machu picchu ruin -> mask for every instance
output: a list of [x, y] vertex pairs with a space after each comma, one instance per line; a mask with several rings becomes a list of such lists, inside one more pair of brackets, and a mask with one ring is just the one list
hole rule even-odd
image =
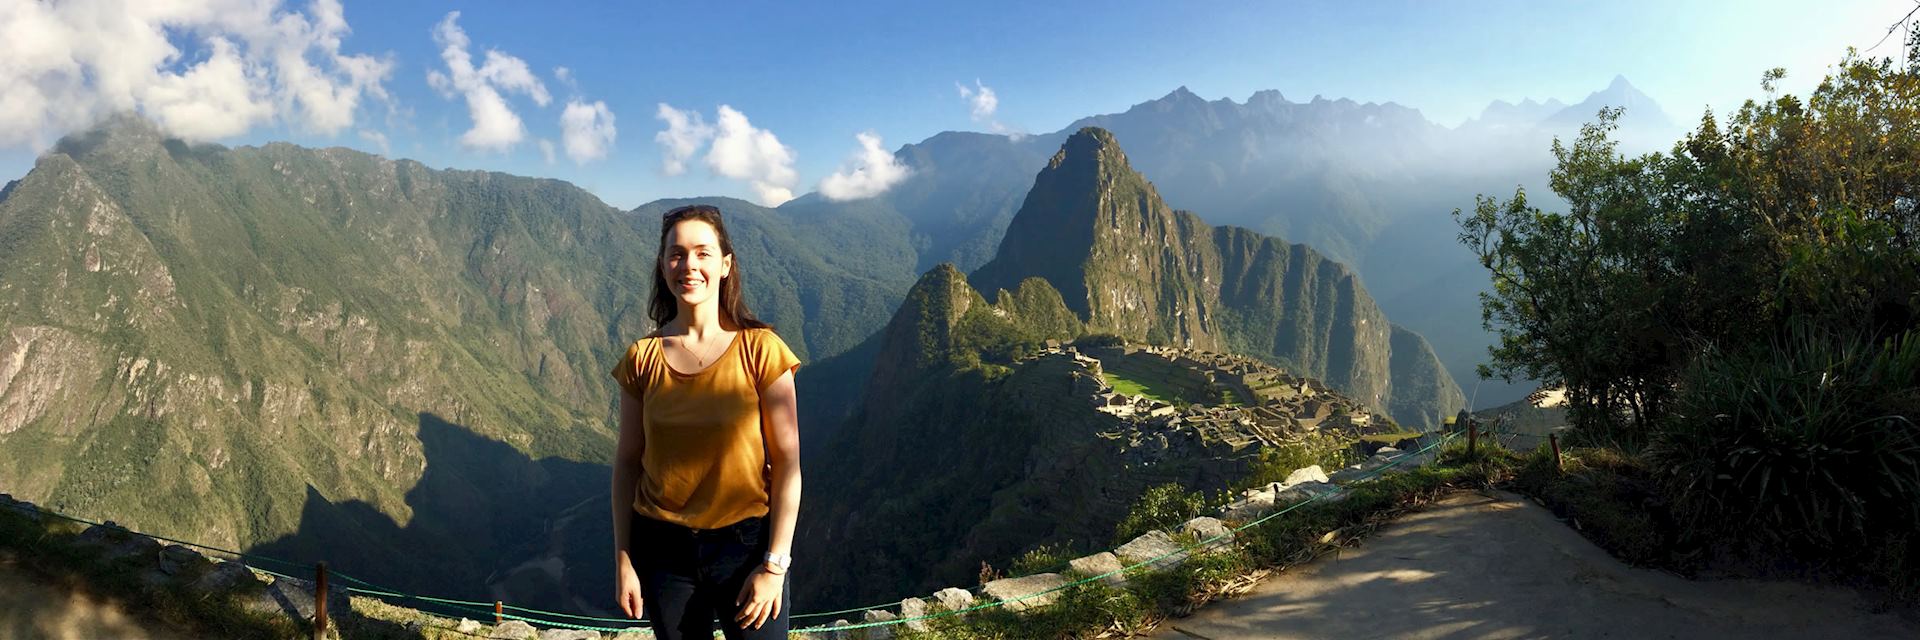
[[[1331, 390], [1318, 380], [1297, 376], [1255, 359], [1182, 347], [1166, 347], [1125, 343], [1087, 346], [1051, 341], [1030, 358], [1067, 358], [1102, 383], [1089, 400], [1095, 410], [1121, 418], [1122, 430], [1101, 437], [1124, 441], [1129, 449], [1159, 449], [1193, 446], [1217, 456], [1227, 456], [1257, 446], [1280, 446], [1313, 434], [1332, 434], [1347, 437], [1399, 432], [1398, 424]], [[1139, 393], [1124, 393], [1108, 380], [1110, 374], [1129, 381], [1145, 381], [1150, 389], [1177, 395], [1173, 402]]]

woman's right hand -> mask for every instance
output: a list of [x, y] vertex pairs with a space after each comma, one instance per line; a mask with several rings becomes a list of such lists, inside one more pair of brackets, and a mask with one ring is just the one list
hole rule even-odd
[[637, 574], [631, 564], [625, 558], [616, 559], [616, 599], [621, 609], [630, 619], [641, 619], [644, 613], [640, 582]]

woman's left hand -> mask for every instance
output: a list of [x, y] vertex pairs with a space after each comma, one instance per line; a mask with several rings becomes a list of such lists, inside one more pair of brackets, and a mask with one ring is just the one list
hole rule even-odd
[[785, 575], [769, 573], [764, 566], [756, 567], [753, 574], [748, 578], [736, 600], [736, 605], [741, 607], [735, 619], [740, 628], [759, 628], [768, 620], [778, 616], [781, 607]]

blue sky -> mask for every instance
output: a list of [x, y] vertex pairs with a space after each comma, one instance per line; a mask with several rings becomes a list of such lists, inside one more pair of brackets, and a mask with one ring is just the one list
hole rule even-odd
[[[0, 12], [0, 34], [33, 33], [36, 38], [0, 38], [0, 55], [33, 62], [0, 85], [48, 87], [43, 114], [0, 97], [0, 178], [23, 175], [46, 142], [83, 123], [71, 105], [88, 104], [91, 115], [125, 106], [162, 113], [201, 137], [232, 146], [275, 140], [358, 148], [418, 159], [434, 167], [490, 169], [571, 180], [623, 209], [662, 197], [725, 195], [764, 199], [754, 182], [782, 184], [796, 194], [813, 190], [862, 148], [855, 135], [870, 131], [887, 151], [945, 130], [1049, 132], [1085, 115], [1120, 111], [1183, 85], [1205, 98], [1242, 100], [1258, 89], [1277, 89], [1296, 102], [1316, 96], [1405, 104], [1450, 127], [1474, 115], [1492, 99], [1556, 98], [1573, 103], [1622, 74], [1685, 123], [1710, 106], [1723, 113], [1758, 93], [1758, 79], [1767, 67], [1788, 68], [1787, 92], [1804, 93], [1848, 46], [1868, 47], [1915, 4], [1915, 0], [1807, 2], [1086, 2], [1082, 3], [760, 2], [344, 2], [341, 25], [324, 28], [328, 3], [214, 0], [265, 16], [254, 24], [231, 18], [248, 12], [210, 6], [205, 14], [127, 9], [132, 0], [68, 0], [34, 21]], [[676, 176], [664, 172], [660, 103], [719, 126], [721, 104], [748, 119], [731, 178], [710, 167], [711, 134]], [[320, 35], [297, 49], [336, 90], [358, 92], [354, 105], [306, 109], [273, 54], [286, 38], [261, 37], [287, 15], [309, 21]], [[484, 85], [524, 124], [521, 135], [464, 137], [476, 128], [467, 88]], [[130, 35], [93, 29], [100, 14], [145, 21], [179, 53], [162, 59], [120, 53]], [[574, 102], [601, 134], [570, 158], [560, 118]], [[447, 24], [464, 34], [475, 71], [462, 89], [445, 55]], [[64, 61], [85, 58], [102, 68], [133, 68], [146, 85], [118, 93], [92, 84], [113, 74]], [[957, 87], [992, 90], [997, 108], [982, 116]], [[489, 50], [524, 64], [484, 68]], [[378, 70], [356, 80], [347, 68], [352, 59]], [[1873, 54], [1898, 55], [1898, 33]], [[786, 159], [764, 154], [767, 133]], [[237, 62], [231, 69], [214, 65], [224, 54]], [[229, 89], [255, 98], [236, 103]], [[195, 130], [193, 117], [215, 120]], [[556, 150], [549, 163], [541, 140]]]

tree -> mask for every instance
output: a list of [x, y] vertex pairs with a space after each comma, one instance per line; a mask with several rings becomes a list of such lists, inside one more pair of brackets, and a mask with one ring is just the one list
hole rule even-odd
[[1481, 376], [1512, 379], [1516, 374], [1566, 386], [1576, 419], [1598, 425], [1625, 410], [1633, 416], [1630, 425], [1644, 425], [1657, 414], [1672, 374], [1666, 355], [1676, 340], [1664, 318], [1670, 314], [1664, 299], [1675, 277], [1670, 248], [1676, 217], [1663, 205], [1662, 155], [1630, 159], [1620, 156], [1608, 135], [1616, 127], [1619, 109], [1601, 110], [1598, 123], [1587, 125], [1570, 147], [1556, 140], [1553, 149], [1557, 162], [1549, 183], [1570, 205], [1566, 213], [1547, 213], [1529, 204], [1523, 189], [1508, 200], [1480, 197], [1471, 216], [1456, 215], [1462, 227], [1460, 238], [1492, 273], [1493, 292], [1482, 295], [1483, 321], [1498, 334], [1499, 343], [1491, 348], [1492, 362], [1481, 366]]
[[1676, 381], [1688, 363], [1710, 349], [1738, 349], [1781, 339], [1796, 325], [1847, 338], [1887, 339], [1914, 329], [1920, 314], [1920, 141], [1920, 38], [1906, 66], [1849, 54], [1807, 100], [1770, 94], [1782, 71], [1770, 71], [1761, 84], [1769, 99], [1747, 102], [1721, 126], [1711, 112], [1670, 153], [1624, 158], [1609, 138], [1620, 112], [1604, 109], [1569, 147], [1556, 139], [1551, 186], [1570, 205], [1565, 213], [1547, 213], [1529, 205], [1524, 190], [1505, 200], [1480, 196], [1471, 216], [1455, 211], [1461, 238], [1490, 272], [1494, 291], [1482, 296], [1483, 322], [1500, 337], [1480, 375], [1510, 379], [1518, 375], [1566, 386], [1575, 422], [1588, 433], [1639, 443], [1664, 415]]

